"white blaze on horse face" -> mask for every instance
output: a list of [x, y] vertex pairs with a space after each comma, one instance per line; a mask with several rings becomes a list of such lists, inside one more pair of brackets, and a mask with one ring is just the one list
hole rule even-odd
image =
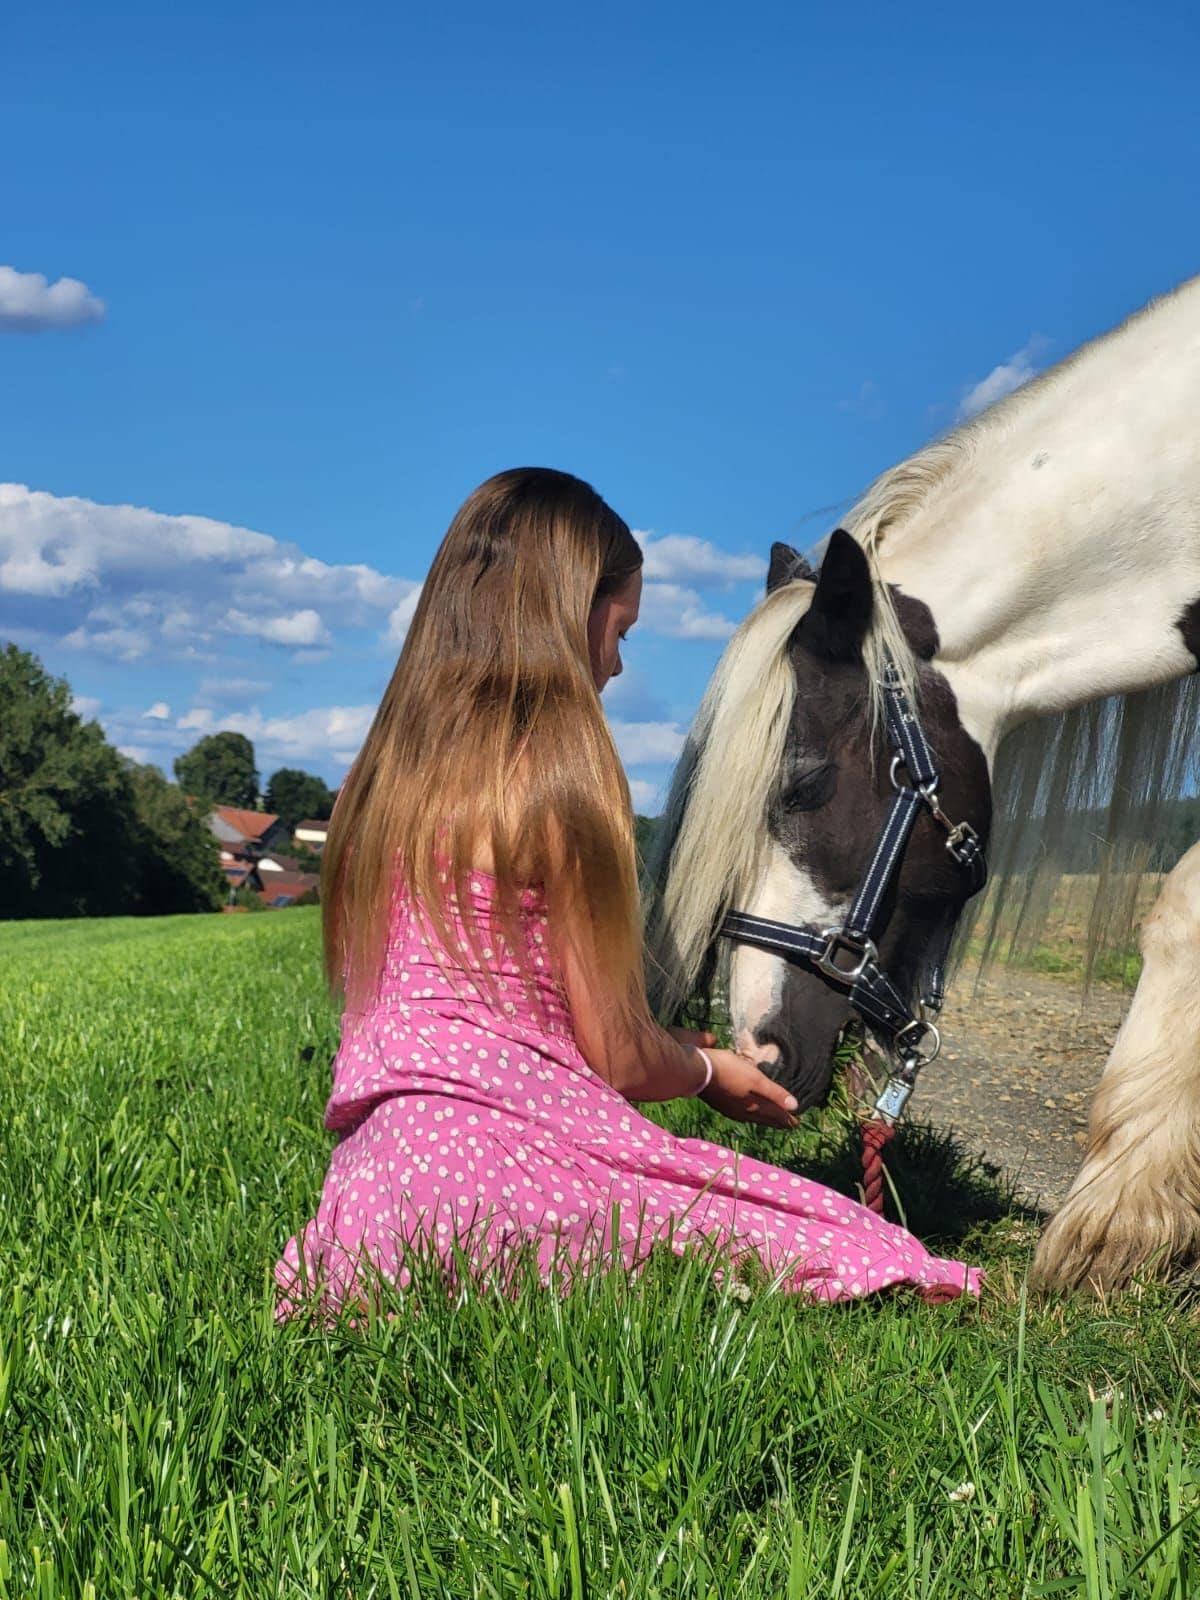
[[[782, 957], [738, 943], [730, 961], [730, 1008], [736, 1048], [762, 1065], [778, 1061], [778, 1046], [758, 1043], [754, 1033], [779, 1012], [787, 963]], [[796, 925], [807, 924], [822, 928], [842, 924], [840, 912], [822, 897], [807, 873], [795, 865], [778, 844], [772, 843], [765, 867], [753, 891], [738, 908], [746, 913]]]

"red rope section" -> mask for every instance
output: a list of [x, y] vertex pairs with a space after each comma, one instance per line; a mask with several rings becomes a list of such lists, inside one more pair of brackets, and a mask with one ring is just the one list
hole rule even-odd
[[884, 1148], [894, 1135], [896, 1126], [878, 1117], [863, 1121], [862, 1128], [864, 1191], [864, 1205], [876, 1214], [882, 1216], [884, 1211], [883, 1189], [884, 1173], [882, 1154]]

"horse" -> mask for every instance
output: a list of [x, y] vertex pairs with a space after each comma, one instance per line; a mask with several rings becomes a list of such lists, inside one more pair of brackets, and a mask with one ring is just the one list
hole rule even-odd
[[[891, 1060], [894, 1094], [879, 1105], [890, 1121], [935, 1045], [942, 970], [980, 875], [966, 871], [953, 842], [974, 839], [976, 867], [1002, 820], [1000, 859], [992, 862], [997, 907], [1024, 881], [1016, 923], [1033, 937], [1054, 887], [1054, 843], [1077, 825], [1082, 807], [1104, 806], [1109, 849], [1090, 913], [1090, 950], [1128, 935], [1133, 923], [1138, 841], [1152, 832], [1156, 808], [1187, 791], [1200, 747], [1200, 450], [1200, 278], [1190, 281], [881, 476], [827, 541], [818, 572], [787, 544], [773, 546], [765, 596], [731, 637], [697, 713], [668, 794], [647, 919], [648, 985], [657, 1014], [666, 1017], [723, 973], [736, 1044], [809, 1107], [828, 1095], [833, 1048], [854, 1007]], [[1101, 1081], [1081, 1175], [1040, 1243], [1033, 1278], [1046, 1287], [1117, 1286], [1139, 1270], [1166, 1271], [1200, 1258], [1200, 1084], [1200, 1030], [1165, 1038], [1152, 1013], [1163, 986], [1152, 937], [1130, 1017]], [[1200, 929], [1182, 913], [1200, 886], [1195, 862], [1170, 874], [1149, 928], [1186, 925], [1192, 990], [1200, 963]], [[1042, 852], [1041, 873], [1019, 879], [1033, 846]], [[1191, 1094], [1198, 1106], [1180, 1116], [1178, 1100]]]

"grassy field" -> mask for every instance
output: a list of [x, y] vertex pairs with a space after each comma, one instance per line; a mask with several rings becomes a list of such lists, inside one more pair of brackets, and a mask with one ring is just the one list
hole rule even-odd
[[[320, 1123], [336, 1020], [319, 992], [315, 912], [271, 916], [0, 927], [0, 1189], [0, 1597], [269, 1596], [821, 1597], [1190, 1596], [1200, 1593], [1200, 1438], [1195, 1427], [1198, 1348], [1194, 1312], [1157, 1290], [1107, 1306], [1027, 1304], [1020, 1283], [1035, 1230], [993, 1182], [916, 1128], [894, 1163], [909, 1221], [992, 1269], [982, 1305], [928, 1308], [905, 1298], [835, 1309], [714, 1282], [700, 1262], [655, 1261], [637, 1282], [613, 1271], [563, 1299], [529, 1286], [510, 1302], [475, 1293], [454, 1306], [422, 1292], [422, 1308], [358, 1331], [273, 1327], [269, 1270], [285, 1238], [315, 1205], [328, 1148]], [[848, 1184], [854, 1169], [835, 1117], [785, 1137], [721, 1130], [748, 1148]], [[663, 1115], [689, 1132], [710, 1114], [690, 1103]]]

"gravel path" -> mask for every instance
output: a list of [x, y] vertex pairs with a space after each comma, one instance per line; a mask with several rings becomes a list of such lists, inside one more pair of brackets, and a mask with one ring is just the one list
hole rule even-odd
[[1078, 988], [1063, 981], [995, 966], [980, 980], [973, 969], [963, 970], [950, 993], [942, 1023], [943, 1053], [925, 1073], [911, 1107], [919, 1119], [953, 1132], [967, 1147], [1016, 1177], [1022, 1200], [1048, 1210], [1060, 1205], [1081, 1161], [1091, 1098], [1118, 1028], [1132, 998], [1131, 992], [1099, 987], [1084, 1001]]

